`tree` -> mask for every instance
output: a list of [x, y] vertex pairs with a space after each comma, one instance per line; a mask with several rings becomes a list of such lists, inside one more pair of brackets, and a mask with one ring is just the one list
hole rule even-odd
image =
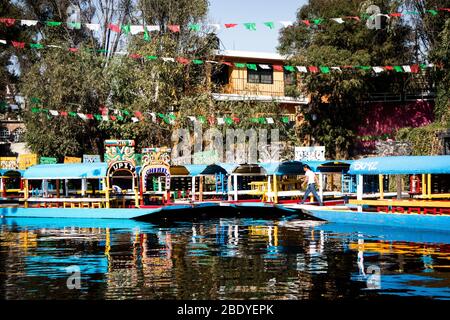
[[[367, 97], [367, 93], [388, 83], [390, 89], [401, 88], [406, 76], [402, 74], [380, 74], [375, 77], [365, 66], [392, 65], [401, 65], [411, 62], [412, 52], [410, 41], [411, 29], [401, 20], [394, 25], [394, 20], [385, 22], [386, 26], [383, 30], [370, 29], [366, 27], [366, 3], [362, 1], [310, 0], [308, 4], [300, 8], [297, 15], [297, 21], [293, 27], [282, 29], [279, 48], [280, 53], [292, 56], [291, 61], [293, 65], [336, 66], [355, 66], [354, 70], [333, 71], [329, 73], [309, 74], [302, 78], [301, 84], [305, 93], [311, 97], [309, 108], [302, 110], [304, 122], [297, 132], [300, 139], [310, 136], [314, 139], [313, 143], [326, 145], [329, 158], [343, 158], [351, 156], [354, 137], [354, 126], [358, 118], [360, 102]], [[395, 9], [396, 1], [383, 0], [373, 3], [379, 6], [382, 12]], [[362, 19], [364, 23], [347, 21], [341, 25], [329, 19], [339, 17], [355, 17]], [[310, 27], [305, 24], [304, 20], [312, 21]]]

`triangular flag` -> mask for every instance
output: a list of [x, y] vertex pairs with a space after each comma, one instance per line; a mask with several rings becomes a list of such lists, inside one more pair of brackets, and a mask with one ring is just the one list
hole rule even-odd
[[296, 67], [299, 72], [306, 73], [308, 72], [307, 68], [304, 66], [298, 66]]
[[310, 25], [310, 21], [308, 20], [301, 20], [301, 22], [302, 22], [309, 27]]
[[150, 55], [145, 57], [149, 60], [155, 60], [159, 57]]
[[411, 67], [409, 65], [405, 65], [403, 66], [402, 66], [404, 71], [410, 73], [411, 71]]
[[332, 18], [330, 19], [338, 23], [339, 24], [345, 23], [343, 22], [345, 21], [341, 18]]
[[54, 110], [49, 110], [49, 113], [54, 116], [58, 116], [59, 112], [58, 114], [58, 111]]
[[426, 10], [426, 12], [428, 12], [432, 14], [434, 16], [438, 14], [438, 11], [434, 10]]
[[102, 115], [96, 114], [94, 116], [96, 120], [101, 121], [102, 119]]
[[62, 23], [63, 22], [50, 21], [46, 21], [46, 25], [52, 27], [60, 26]]
[[87, 118], [85, 114], [81, 113], [77, 113], [77, 114], [81, 119], [86, 120]]
[[11, 41], [12, 45], [16, 48], [24, 48], [25, 44], [26, 43], [22, 42]]
[[243, 68], [247, 66], [246, 65], [245, 63], [238, 63], [236, 62], [234, 63], [235, 67], [239, 68]]
[[420, 66], [417, 64], [413, 64], [415, 65], [411, 65], [411, 72], [414, 73], [418, 73], [420, 70]]
[[176, 61], [182, 64], [189, 64], [190, 60], [186, 58], [182, 57], [178, 57], [177, 56]]
[[90, 120], [94, 119], [94, 118], [92, 114], [85, 114], [85, 115], [87, 119], [92, 119]]
[[244, 23], [244, 27], [248, 30], [252, 31], [256, 31], [256, 23]]
[[130, 28], [130, 33], [134, 35], [138, 34], [139, 33], [144, 32], [144, 26], [142, 25], [131, 25]]
[[335, 71], [342, 72], [341, 68], [339, 67], [331, 67], [331, 70]]
[[136, 117], [141, 118], [142, 118], [142, 113], [139, 111], [135, 111], [134, 113]]
[[259, 64], [259, 66], [261, 69], [268, 70], [270, 69], [270, 66], [266, 64]]
[[279, 23], [283, 25], [284, 29], [285, 28], [289, 27], [293, 25], [293, 22], [291, 21], [279, 21]]
[[320, 66], [320, 70], [321, 72], [326, 74], [330, 73], [330, 68], [325, 66]]
[[319, 71], [319, 69], [315, 66], [309, 66], [308, 68], [310, 72], [314, 73], [318, 73]]
[[129, 53], [129, 57], [133, 59], [138, 59], [142, 58], [142, 55], [134, 53], [130, 54]]
[[283, 66], [279, 65], [273, 65], [273, 70], [276, 71], [283, 71]]
[[109, 121], [109, 119], [108, 115], [103, 115], [102, 118], [103, 121]]
[[99, 31], [100, 29], [100, 24], [85, 24], [86, 28], [87, 28], [92, 31]]
[[270, 118], [266, 118], [267, 123], [269, 124], [273, 124], [274, 122], [273, 118], [269, 117]]
[[248, 69], [257, 71], [257, 67], [256, 64], [249, 64], [247, 63], [246, 65]]
[[274, 22], [264, 22], [264, 25], [268, 27], [270, 29], [274, 29], [275, 25], [274, 26]]
[[180, 26], [178, 25], [168, 25], [168, 28], [170, 31], [175, 33], [176, 32], [180, 32]]
[[189, 29], [192, 31], [200, 31], [200, 24], [189, 24]]
[[160, 26], [156, 25], [147, 25], [146, 28], [149, 31], [160, 31]]
[[5, 44], [6, 46], [7, 42], [6, 40], [1, 40], [0, 38], [0, 43], [3, 44]]
[[389, 16], [392, 17], [401, 17], [402, 15], [402, 13], [389, 13]]
[[198, 65], [203, 64], [203, 61], [201, 60], [195, 59], [191, 61], [193, 62], [191, 63]]
[[384, 67], [386, 70], [390, 70], [391, 71], [395, 69], [391, 66], [386, 66]]
[[323, 22], [324, 19], [318, 18], [319, 19], [314, 19], [313, 21], [315, 25], [318, 25]]
[[295, 70], [294, 66], [284, 66], [285, 70], [292, 72], [295, 72]]
[[80, 29], [81, 27], [81, 23], [79, 22], [68, 22], [67, 24], [68, 28], [73, 29]]
[[117, 119], [117, 117], [113, 115], [110, 115], [110, 119], [113, 121], [116, 121]]
[[56, 48], [62, 48], [62, 46], [54, 45], [49, 45], [51, 44], [47, 45], [47, 47]]
[[16, 20], [13, 18], [0, 18], [0, 23], [4, 23], [7, 27], [10, 27], [14, 25]]
[[41, 49], [42, 49], [45, 47], [41, 44], [37, 43], [30, 43], [30, 48]]
[[400, 66], [394, 66], [394, 70], [397, 72], [403, 72], [403, 68]]
[[383, 67], [375, 66], [374, 68], [373, 66], [373, 71], [376, 73], [380, 73], [384, 71], [384, 68]]
[[225, 24], [225, 27], [228, 28], [232, 28], [237, 26], [237, 24], [231, 23], [227, 24]]
[[61, 111], [60, 113], [60, 117], [61, 116], [67, 117], [68, 116], [68, 112], [64, 111]]
[[222, 117], [218, 118], [217, 117], [217, 121], [218, 125], [222, 125], [225, 124], [224, 118], [220, 118]]
[[129, 24], [125, 25], [121, 25], [121, 31], [125, 34], [127, 34], [131, 32], [131, 25]]
[[231, 125], [233, 123], [233, 119], [229, 117], [226, 117], [225, 120], [226, 124]]
[[174, 58], [168, 57], [162, 57], [161, 59], [165, 62], [175, 62]]
[[134, 123], [139, 121], [140, 120], [136, 117], [132, 117], [131, 119]]
[[120, 33], [120, 27], [117, 25], [111, 23], [108, 25], [108, 29], [109, 29], [114, 32], [119, 33]]
[[148, 42], [151, 41], [151, 38], [148, 32], [147, 28], [144, 28], [144, 41]]
[[21, 25], [28, 26], [34, 26], [39, 22], [36, 20], [21, 20]]

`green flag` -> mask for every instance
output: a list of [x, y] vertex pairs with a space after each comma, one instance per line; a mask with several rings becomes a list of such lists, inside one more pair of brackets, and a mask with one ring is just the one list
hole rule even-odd
[[326, 73], [326, 74], [330, 73], [330, 68], [325, 66], [321, 66], [319, 67], [322, 73]]
[[131, 29], [131, 25], [129, 24], [125, 25], [121, 25], [121, 31], [125, 34], [126, 34], [130, 33]]
[[59, 26], [63, 23], [62, 22], [50, 21], [46, 21], [46, 25], [52, 27]]
[[40, 104], [41, 102], [41, 100], [39, 98], [33, 97], [29, 100], [31, 100], [31, 103], [36, 104]]
[[274, 29], [275, 25], [274, 27], [274, 22], [264, 22], [264, 25], [271, 29]]
[[281, 118], [281, 121], [284, 123], [289, 123], [289, 117], [285, 116]]
[[76, 29], [80, 29], [81, 27], [81, 23], [79, 22], [68, 22], [67, 25], [70, 28]]
[[295, 70], [294, 66], [284, 66], [284, 67], [287, 71], [294, 72], [295, 72]]
[[145, 57], [149, 60], [155, 60], [159, 57], [156, 56], [150, 55]]
[[203, 61], [201, 60], [194, 60], [196, 59], [192, 60], [193, 65], [194, 64], [198, 64], [197, 65], [203, 64]]
[[96, 120], [101, 121], [103, 119], [102, 116], [103, 115], [95, 114], [94, 116]]
[[199, 116], [198, 118], [199, 122], [203, 123], [201, 124], [205, 123], [206, 119], [204, 116]]
[[127, 116], [131, 115], [129, 114], [131, 113], [127, 110], [122, 110], [122, 113]]
[[223, 120], [229, 125], [232, 124], [234, 122], [233, 119], [229, 118], [231, 117], [227, 117]]
[[40, 108], [31, 108], [32, 113], [39, 113], [40, 112]]
[[324, 20], [320, 18], [318, 19], [313, 20], [314, 24], [318, 25]]
[[121, 120], [120, 121], [124, 120], [124, 117], [119, 115], [117, 116], [117, 120]]
[[244, 63], [234, 63], [235, 67], [239, 68], [243, 68], [247, 65]]
[[75, 112], [68, 112], [69, 115], [73, 117], [76, 117], [77, 115], [77, 113]]
[[151, 38], [148, 32], [146, 27], [144, 27], [144, 41], [148, 41], [147, 42], [151, 41]]
[[200, 24], [189, 24], [189, 29], [192, 31], [200, 31]]
[[431, 9], [433, 10], [426, 10], [426, 12], [428, 12], [432, 14], [434, 16], [436, 16], [438, 13], [438, 11]]
[[258, 117], [258, 122], [262, 124], [265, 124], [266, 123], [266, 119], [264, 117], [260, 117], [259, 119]]
[[256, 64], [249, 64], [247, 63], [246, 65], [248, 69], [255, 70], [256, 72], [257, 68]]
[[245, 28], [248, 30], [252, 31], [256, 31], [256, 23], [244, 23]]
[[403, 72], [403, 68], [400, 66], [395, 66], [393, 67], [396, 72]]
[[370, 66], [359, 66], [355, 67], [363, 70], [370, 70], [373, 68]]
[[42, 49], [45, 47], [41, 44], [37, 43], [30, 43], [30, 48], [41, 49]]

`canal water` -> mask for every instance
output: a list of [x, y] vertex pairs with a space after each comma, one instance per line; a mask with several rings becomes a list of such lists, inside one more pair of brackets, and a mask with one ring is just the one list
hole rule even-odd
[[398, 297], [420, 297], [428, 299], [450, 299], [450, 233], [428, 232], [403, 229], [343, 225], [304, 220], [222, 219], [176, 222], [161, 225], [127, 220], [22, 219], [1, 219], [0, 230], [0, 299], [253, 299], [316, 300], [362, 299]]

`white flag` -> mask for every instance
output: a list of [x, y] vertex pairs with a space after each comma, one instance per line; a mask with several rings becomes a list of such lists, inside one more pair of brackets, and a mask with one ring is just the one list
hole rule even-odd
[[293, 25], [293, 22], [291, 21], [279, 21], [281, 25], [282, 24], [284, 28], [286, 28]]
[[340, 67], [331, 67], [332, 70], [340, 72], [342, 71]]
[[49, 110], [49, 113], [54, 116], [57, 116], [59, 114], [58, 111], [54, 110]]
[[193, 122], [197, 119], [193, 116], [188, 116], [189, 120]]
[[332, 18], [330, 19], [340, 24], [344, 23], [344, 20], [341, 18]]
[[30, 26], [34, 26], [39, 22], [36, 20], [21, 20], [21, 25]]
[[0, 38], [0, 43], [1, 43], [6, 45], [7, 43], [7, 41], [5, 40], [1, 40]]
[[171, 61], [169, 62], [175, 62], [174, 58], [166, 57], [162, 57], [161, 59], [165, 62]]
[[150, 112], [150, 114], [152, 118], [152, 122], [156, 122], [156, 114], [152, 112], [151, 114]]
[[148, 31], [160, 31], [160, 26], [154, 25], [147, 25], [146, 28]]
[[77, 113], [77, 114], [81, 119], [86, 120], [87, 118], [85, 114], [81, 113]]
[[142, 25], [132, 25], [131, 24], [130, 29], [131, 34], [135, 35], [142, 32], [143, 34], [144, 30], [144, 26]]
[[306, 73], [308, 72], [307, 68], [304, 66], [298, 66], [296, 67], [299, 72]]
[[407, 72], [411, 73], [411, 66], [407, 65], [403, 65], [405, 66], [402, 66], [405, 72]]
[[273, 124], [274, 122], [273, 118], [269, 117], [270, 118], [266, 118], [267, 123], [269, 124]]
[[137, 122], [140, 120], [136, 117], [133, 117], [131, 118], [133, 122]]
[[105, 115], [102, 116], [103, 121], [109, 121], [109, 116]]
[[49, 44], [48, 46], [47, 44], [47, 47], [56, 48], [62, 48], [62, 46], [54, 45]]
[[373, 67], [374, 72], [379, 73], [380, 73], [384, 71], [384, 68], [382, 67], [377, 66]]
[[225, 123], [224, 118], [217, 118], [217, 121], [219, 125], [223, 125]]
[[270, 69], [270, 66], [266, 64], [259, 64], [259, 67], [262, 69], [266, 69], [266, 70]]
[[88, 29], [94, 31], [99, 31], [100, 29], [100, 25], [98, 24], [85, 24]]

